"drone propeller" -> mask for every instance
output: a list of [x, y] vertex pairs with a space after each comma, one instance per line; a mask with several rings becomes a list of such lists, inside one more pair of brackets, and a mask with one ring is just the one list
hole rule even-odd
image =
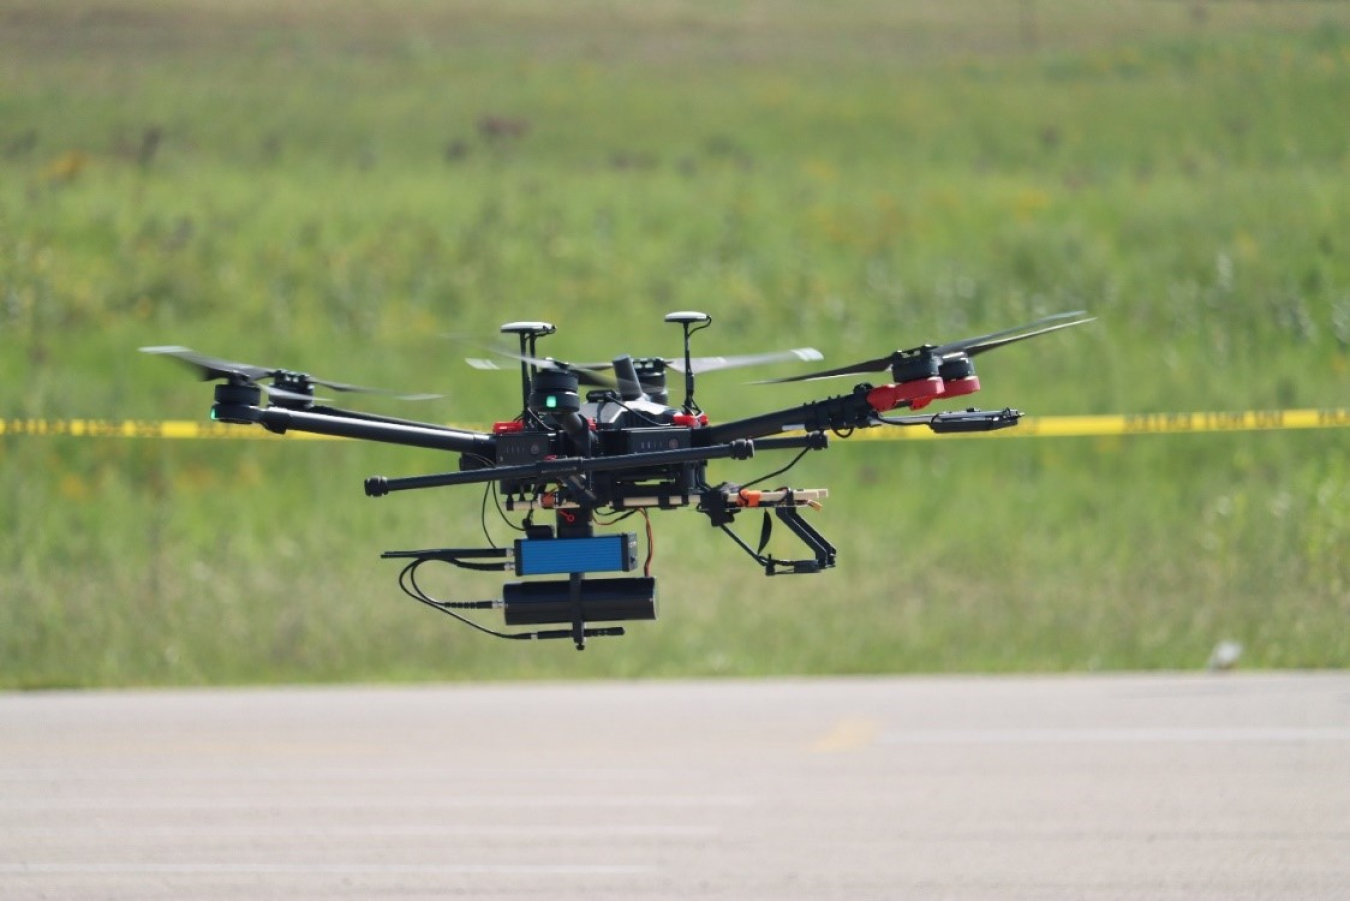
[[[940, 346], [934, 349], [935, 354], [945, 357], [960, 354], [970, 357], [1000, 347], [1044, 334], [1094, 321], [1096, 317], [1087, 317], [1086, 311], [1073, 311], [1046, 316], [1031, 323]], [[1054, 325], [1044, 325], [1051, 322], [1059, 322]]]
[[317, 403], [327, 403], [330, 399], [299, 391], [288, 390], [274, 385], [258, 385], [264, 392], [279, 405], [286, 406], [296, 404], [306, 405]]
[[[690, 361], [692, 372], [698, 374], [720, 370], [791, 361], [817, 361], [823, 359], [823, 354], [814, 348], [804, 347], [783, 351], [744, 355], [695, 357]], [[540, 368], [563, 368], [577, 373], [582, 382], [601, 387], [612, 387], [612, 382], [584, 374], [607, 371], [615, 368], [615, 362], [595, 362], [567, 363], [549, 358], [539, 359], [503, 350], [492, 351], [509, 359], [525, 362]], [[658, 357], [650, 358], [649, 362], [680, 373], [686, 371], [683, 358]], [[466, 358], [470, 366], [482, 370], [503, 370], [494, 360], [483, 358]]]
[[762, 381], [757, 384], [768, 384], [816, 380], [836, 377], [889, 371], [901, 382], [898, 372], [923, 364], [937, 365], [931, 361], [950, 362], [972, 357], [990, 350], [1040, 335], [1093, 321], [1093, 317], [1086, 317], [1085, 311], [1074, 311], [1047, 316], [1027, 324], [938, 346], [927, 345], [907, 350], [898, 350], [888, 355], [833, 369]]
[[[782, 351], [753, 354], [725, 356], [693, 357], [690, 362], [690, 369], [696, 375], [720, 370], [791, 361], [817, 361], [823, 359], [823, 354], [814, 348], [805, 347]], [[653, 358], [654, 362], [660, 362], [664, 367], [680, 373], [685, 373], [685, 361], [681, 358]], [[592, 370], [603, 370], [613, 368], [613, 362], [573, 364], [573, 368], [582, 368]]]
[[[612, 368], [612, 364], [574, 364], [551, 358], [539, 358], [504, 350], [492, 349], [492, 352], [515, 361], [526, 363], [538, 369], [570, 372], [576, 376], [579, 383], [602, 388], [615, 388], [614, 381], [596, 374], [597, 370]], [[489, 371], [506, 371], [490, 358], [466, 358], [466, 362], [473, 368]]]
[[433, 399], [443, 396], [436, 394], [403, 394], [383, 389], [367, 387], [318, 378], [305, 373], [277, 368], [271, 368], [209, 356], [181, 346], [153, 346], [139, 348], [142, 352], [170, 357], [180, 361], [197, 371], [202, 381], [223, 380], [255, 383], [263, 379], [274, 379], [274, 385], [263, 386], [270, 396], [285, 400], [313, 402], [312, 385], [320, 385], [336, 392], [386, 395], [405, 400], [422, 400]]

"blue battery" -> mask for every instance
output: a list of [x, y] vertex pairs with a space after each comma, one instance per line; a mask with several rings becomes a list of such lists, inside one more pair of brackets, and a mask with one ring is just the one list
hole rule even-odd
[[515, 571], [518, 576], [573, 573], [631, 571], [637, 567], [637, 547], [636, 532], [600, 536], [569, 538], [520, 539], [515, 542]]

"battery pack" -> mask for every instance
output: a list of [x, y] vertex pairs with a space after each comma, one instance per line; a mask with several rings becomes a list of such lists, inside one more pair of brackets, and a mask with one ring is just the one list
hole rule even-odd
[[515, 543], [515, 573], [519, 576], [600, 572], [628, 572], [637, 567], [637, 542], [635, 532], [592, 537], [519, 539]]

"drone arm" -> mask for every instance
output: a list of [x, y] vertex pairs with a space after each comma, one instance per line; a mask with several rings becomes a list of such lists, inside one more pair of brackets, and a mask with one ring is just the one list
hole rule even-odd
[[322, 413], [287, 409], [280, 407], [261, 407], [218, 403], [212, 410], [212, 418], [218, 421], [259, 425], [277, 434], [294, 431], [473, 454], [495, 459], [496, 440], [493, 435], [465, 430], [455, 430], [430, 424], [394, 421], [362, 416], [338, 415], [339, 410]]
[[472, 430], [402, 418], [349, 410], [316, 404], [305, 408], [304, 412], [318, 413], [348, 419], [434, 430], [460, 434]]
[[830, 431], [844, 431], [876, 425], [877, 414], [909, 401], [893, 399], [890, 395], [881, 396], [882, 389], [874, 389], [867, 385], [860, 385], [850, 394], [807, 403], [796, 407], [720, 424], [697, 430], [695, 434], [698, 440], [714, 444], [740, 439], [751, 439], [793, 431], [819, 432]]
[[596, 472], [638, 469], [655, 466], [700, 462], [725, 458], [746, 459], [753, 456], [755, 445], [748, 441], [733, 441], [720, 445], [608, 457], [575, 457], [548, 459], [521, 465], [488, 467], [462, 471], [401, 478], [372, 477], [366, 480], [365, 491], [368, 496], [379, 497], [395, 491], [520, 479], [550, 480]]
[[714, 443], [740, 439], [750, 439], [787, 431], [823, 432], [828, 430], [837, 432], [883, 425], [927, 425], [935, 432], [987, 431], [1016, 425], [1020, 412], [1009, 409], [997, 412], [973, 410], [888, 418], [883, 414], [898, 408], [921, 409], [937, 398], [953, 398], [972, 394], [979, 390], [979, 380], [970, 374], [956, 378], [928, 377], [875, 387], [861, 383], [849, 394], [807, 403], [797, 407], [709, 427], [695, 432], [700, 440]]

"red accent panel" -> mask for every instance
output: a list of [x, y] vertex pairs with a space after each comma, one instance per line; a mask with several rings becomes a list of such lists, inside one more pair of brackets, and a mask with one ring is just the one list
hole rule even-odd
[[518, 420], [510, 421], [496, 422], [493, 427], [493, 433], [498, 434], [518, 432], [524, 430], [525, 422]]
[[944, 381], [944, 398], [964, 396], [978, 392], [981, 387], [978, 377], [974, 375], [962, 378]]
[[942, 378], [936, 377], [913, 380], [904, 383], [883, 385], [874, 389], [868, 393], [867, 400], [870, 406], [880, 414], [907, 404], [915, 409], [919, 409], [944, 393], [944, 384]]
[[707, 426], [709, 422], [707, 415], [702, 413], [696, 415], [680, 413], [672, 415], [672, 424], [678, 426], [694, 427]]

